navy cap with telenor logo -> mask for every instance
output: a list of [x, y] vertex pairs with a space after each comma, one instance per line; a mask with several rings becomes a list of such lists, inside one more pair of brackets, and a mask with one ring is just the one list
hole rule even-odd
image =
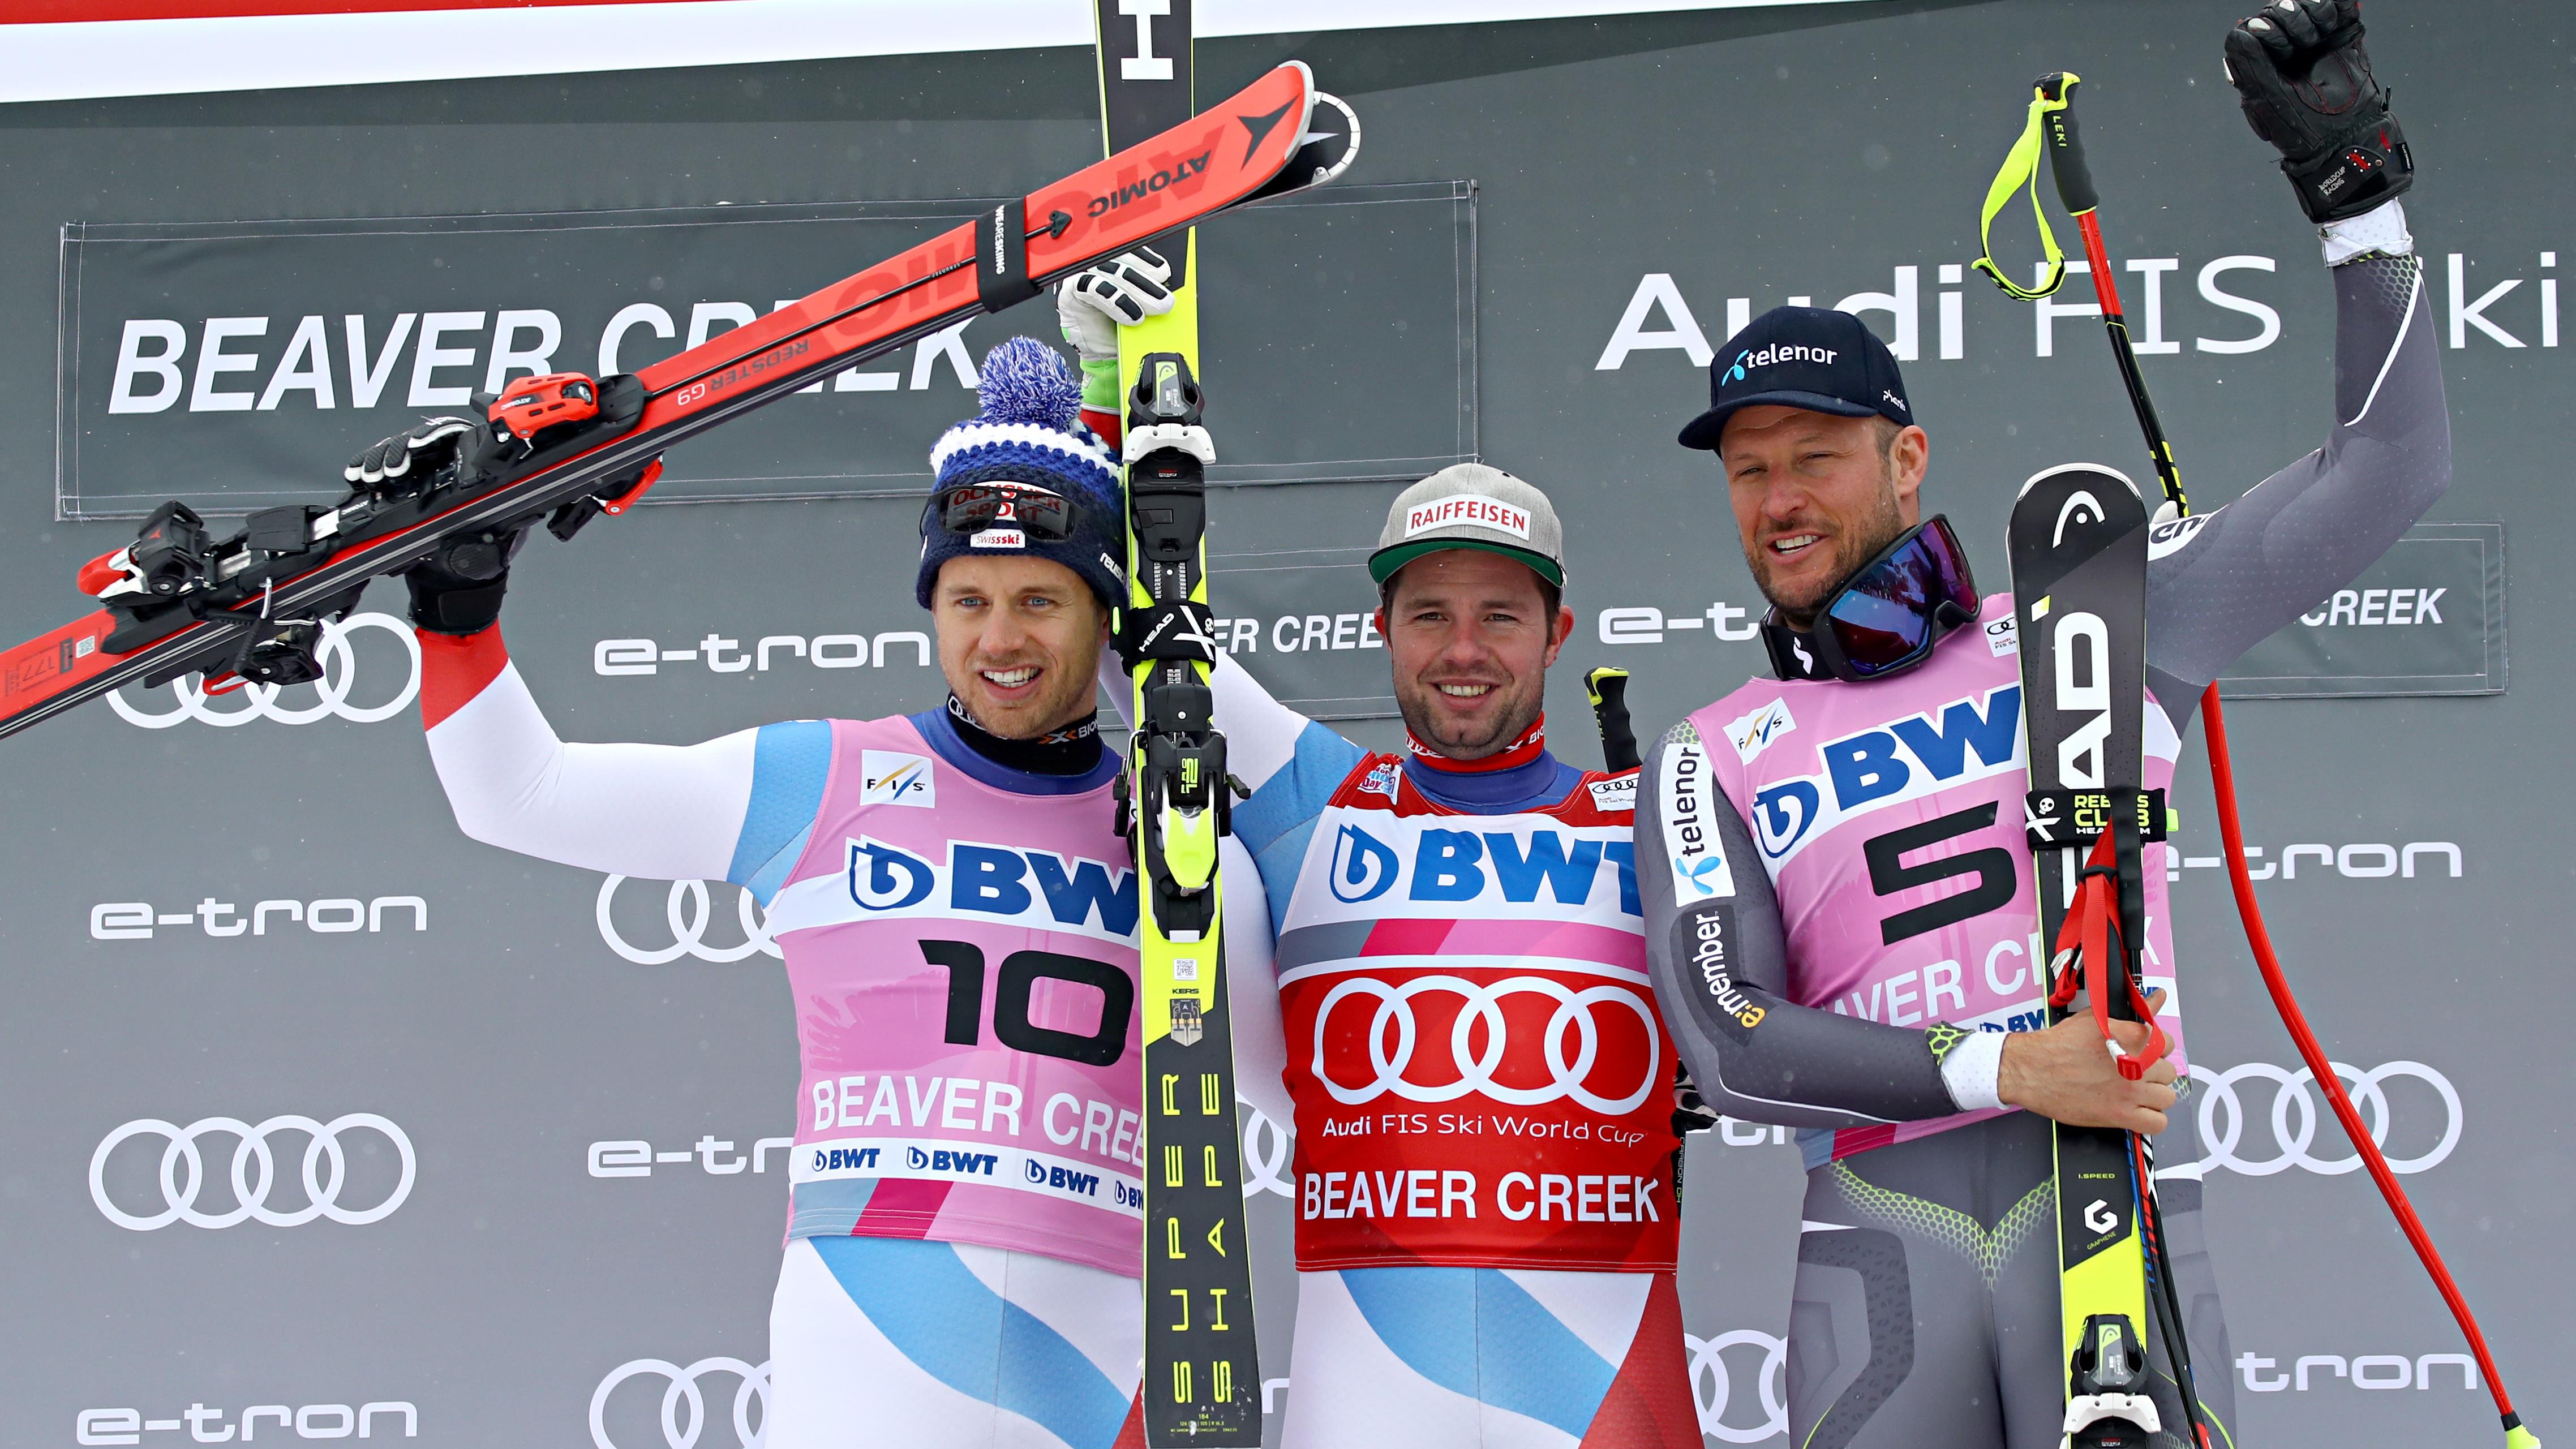
[[1825, 309], [1783, 306], [1760, 315], [1728, 340], [1711, 364], [1711, 406], [1682, 430], [1677, 441], [1686, 448], [1716, 450], [1728, 418], [1744, 407], [1768, 404], [1852, 417], [1883, 416], [1904, 426], [1914, 423], [1895, 358], [1884, 343], [1853, 314]]

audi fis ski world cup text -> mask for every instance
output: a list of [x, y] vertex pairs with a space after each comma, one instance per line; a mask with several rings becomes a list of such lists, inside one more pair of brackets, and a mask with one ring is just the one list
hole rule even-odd
[[[2283, 317], [2273, 303], [2247, 294], [2249, 281], [2238, 273], [2279, 273], [2279, 262], [2265, 254], [2241, 252], [2217, 256], [2196, 267], [2193, 300], [2169, 309], [2165, 280], [2186, 265], [2183, 257], [2131, 258], [2124, 264], [2142, 293], [2129, 315], [2138, 353], [2231, 356], [2266, 350], [2283, 337]], [[1990, 360], [1995, 349], [2018, 340], [1993, 333], [1994, 321], [1981, 321], [1972, 336], [1962, 288], [1966, 269], [1962, 263], [1937, 263], [1931, 352], [1925, 353], [1923, 265], [1894, 265], [1887, 290], [1856, 290], [1829, 305], [1872, 321], [1900, 363]], [[1711, 367], [1719, 343], [1745, 329], [1759, 309], [1753, 296], [1724, 296], [1721, 285], [1707, 289], [1722, 299], [1722, 331], [1705, 324], [1671, 271], [1642, 273], [1593, 365], [1596, 371], [1622, 371], [1639, 353], [1676, 352], [1695, 370]], [[2031, 303], [2030, 355], [2045, 359], [2054, 356], [2059, 322], [2099, 316], [2099, 305], [2050, 297]], [[1743, 383], [1761, 368], [1789, 361], [1831, 365], [1835, 349], [1791, 344], [1741, 352], [1724, 372], [1729, 384]], [[1813, 295], [1791, 294], [1770, 299], [1792, 306], [1817, 306]], [[2196, 333], [2188, 340], [2166, 334], [2169, 320]], [[2071, 272], [2090, 272], [2086, 260], [2070, 261]]]

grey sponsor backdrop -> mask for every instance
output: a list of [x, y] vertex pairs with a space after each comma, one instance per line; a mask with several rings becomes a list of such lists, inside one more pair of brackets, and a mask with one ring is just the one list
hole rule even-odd
[[[785, 987], [728, 889], [623, 882], [474, 848], [455, 832], [420, 746], [400, 630], [353, 629], [340, 683], [225, 726], [163, 690], [0, 745], [0, 949], [13, 990], [1, 1023], [2, 1443], [179, 1443], [232, 1431], [462, 1445], [658, 1445], [667, 1373], [697, 1366], [710, 1446], [753, 1419], [782, 1206], [795, 1051]], [[1552, 489], [1570, 520], [1577, 663], [1629, 666], [1641, 725], [1658, 728], [1758, 668], [1751, 591], [1706, 461], [1669, 445], [1732, 318], [1795, 296], [1859, 308], [1907, 353], [1913, 399], [1936, 439], [1931, 485], [1993, 581], [2013, 485], [2054, 462], [2142, 463], [2094, 326], [1963, 284], [1977, 198], [2041, 69], [2075, 68], [2149, 375], [2204, 507], [2317, 443], [2330, 416], [2330, 293], [2307, 230], [2218, 76], [2226, 3], [1998, 0], [1231, 41], [1201, 49], [1211, 89], [1295, 54], [1362, 108], [1370, 149], [1355, 183], [1476, 183], [1467, 315], [1385, 292], [1368, 248], [1283, 260], [1406, 325], [1302, 303], [1248, 274], [1208, 298], [1214, 421], [1288, 462], [1474, 451]], [[2460, 481], [2415, 540], [2246, 662], [2235, 691], [2386, 696], [2246, 702], [2234, 716], [2264, 897], [2323, 1036], [2366, 1080], [2428, 1218], [2527, 1387], [2576, 1350], [2564, 1320], [2568, 1064], [2529, 983], [2557, 967], [2568, 666], [2558, 421], [2570, 402], [2555, 283], [2576, 219], [2563, 185], [2567, 16], [2530, 0], [2485, 6], [2474, 32], [2429, 0], [2373, 0], [2373, 36], [2426, 171], [2411, 206], [2451, 389]], [[28, 634], [73, 612], [69, 573], [128, 525], [55, 521], [61, 228], [741, 207], [961, 206], [1069, 171], [1097, 146], [1088, 56], [1034, 53], [30, 106], [0, 114], [0, 348], [0, 615]], [[647, 509], [525, 556], [509, 617], [515, 654], [566, 737], [686, 741], [781, 717], [919, 709], [938, 697], [909, 598], [912, 503], [812, 498]], [[2209, 1226], [2230, 1310], [2246, 1443], [2450, 1445], [2493, 1431], [2449, 1327], [2331, 1126], [2275, 1098], [2291, 1056], [2232, 923], [2202, 767], [2178, 782], [2177, 943], [2212, 1136]], [[1243, 661], [1369, 742], [1392, 742], [1360, 555], [1395, 484], [1350, 480], [1226, 491], [1215, 508], [1220, 608]], [[1792, 1147], [1740, 1124], [1693, 1143], [1683, 1288], [1712, 1443], [1771, 1443], [1799, 1183]], [[577, 366], [652, 248], [547, 243], [570, 301], [519, 295], [505, 256], [464, 288], [384, 253], [379, 302], [272, 275], [118, 316], [273, 318], [230, 388], [264, 388], [299, 318], [428, 310], [560, 306]], [[166, 413], [174, 444], [86, 458], [81, 499], [315, 486], [404, 411], [336, 414]], [[782, 452], [902, 470], [965, 399], [942, 362], [936, 387], [844, 415], [846, 450], [745, 425], [673, 458], [688, 478], [777, 473]], [[1287, 1197], [1262, 1190], [1267, 1379], [1287, 1380]], [[770, 302], [800, 285], [696, 273], [664, 306]], [[1591, 758], [1575, 670], [1554, 696], [1565, 752]], [[1212, 277], [1257, 248], [1251, 220], [1207, 232]], [[1052, 330], [1040, 306], [967, 334]], [[1275, 1126], [1254, 1125], [1252, 1158], [1285, 1167]], [[115, 352], [78, 385], [103, 408]], [[2507, 584], [2520, 659], [2504, 695]]]

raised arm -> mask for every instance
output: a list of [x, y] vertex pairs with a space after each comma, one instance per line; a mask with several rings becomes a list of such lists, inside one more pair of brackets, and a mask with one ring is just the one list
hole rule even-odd
[[1941, 1052], [1976, 1034], [1938, 1023], [1929, 1030], [1903, 1028], [1797, 1004], [1788, 995], [1788, 946], [1776, 896], [1745, 823], [1710, 774], [1705, 748], [1688, 720], [1658, 742], [1643, 771], [1635, 821], [1635, 847], [1650, 972], [1665, 1022], [1704, 1099], [1718, 1112], [1743, 1119], [1801, 1127], [1842, 1128], [1950, 1115], [1962, 1109], [1944, 1083]]
[[2307, 611], [2386, 552], [2446, 491], [2451, 477], [2450, 433], [2429, 301], [2400, 203], [2392, 201], [2364, 215], [2323, 228], [2337, 299], [2336, 418], [2323, 446], [2254, 486], [2234, 502], [2168, 530], [2151, 548], [2147, 631], [2151, 684], [2179, 728], [2202, 688], [2258, 642]]
[[808, 832], [829, 762], [829, 726], [818, 721], [766, 726], [690, 746], [564, 743], [549, 725], [509, 658], [496, 625], [464, 637], [422, 631], [424, 720], [434, 765], [463, 832], [479, 841], [580, 868], [655, 879], [720, 879], [751, 886], [764, 898], [778, 887]]

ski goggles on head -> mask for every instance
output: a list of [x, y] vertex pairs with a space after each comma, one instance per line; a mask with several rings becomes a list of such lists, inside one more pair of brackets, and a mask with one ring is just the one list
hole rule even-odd
[[1816, 616], [1813, 628], [1803, 632], [1767, 618], [1762, 629], [1777, 674], [1784, 679], [1830, 677], [1858, 683], [1888, 677], [1920, 665], [1948, 632], [1975, 619], [1981, 604], [1965, 553], [1944, 517], [1937, 515], [1903, 535], [1854, 573]]
[[934, 495], [925, 507], [921, 530], [926, 537], [934, 527], [949, 533], [968, 536], [993, 528], [1016, 528], [1037, 541], [1058, 542], [1071, 538], [1079, 525], [1079, 506], [1059, 493], [1036, 484], [1008, 481], [961, 484]]

